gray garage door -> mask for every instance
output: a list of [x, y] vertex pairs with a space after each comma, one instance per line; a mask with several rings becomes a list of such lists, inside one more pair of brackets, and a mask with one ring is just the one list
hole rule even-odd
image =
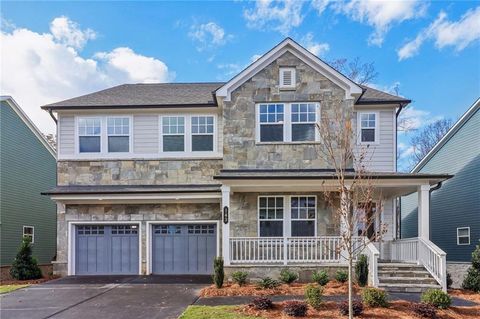
[[194, 225], [154, 225], [152, 231], [153, 235], [152, 252], [153, 250], [152, 271], [156, 274], [211, 274], [213, 267], [213, 260], [216, 255], [216, 224], [196, 224]]
[[138, 229], [138, 225], [81, 225], [76, 227], [76, 249], [75, 253], [76, 267], [76, 274], [81, 275], [122, 274], [138, 274], [139, 254]]

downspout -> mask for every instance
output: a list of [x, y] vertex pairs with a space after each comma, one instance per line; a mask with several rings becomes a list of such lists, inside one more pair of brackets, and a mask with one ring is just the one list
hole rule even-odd
[[58, 120], [57, 119], [53, 114], [53, 113], [52, 109], [49, 109], [48, 111], [50, 115], [54, 121], [56, 125], [58, 124]]

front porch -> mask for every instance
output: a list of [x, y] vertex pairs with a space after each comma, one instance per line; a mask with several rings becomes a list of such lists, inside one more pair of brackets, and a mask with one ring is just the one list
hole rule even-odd
[[[307, 175], [269, 172], [268, 176], [252, 173], [248, 176], [243, 172], [236, 178], [229, 172], [217, 178], [222, 180], [222, 253], [226, 267], [258, 266], [297, 267], [348, 266], [344, 238], [345, 226], [327, 206], [322, 198], [322, 191], [337, 189], [332, 175], [311, 172]], [[376, 190], [375, 207], [378, 211], [375, 221], [369, 225], [357, 224], [353, 232], [363, 235], [354, 237], [355, 257], [364, 253], [369, 259], [369, 280], [371, 286], [381, 286], [382, 280], [379, 275], [378, 267], [379, 261], [422, 265], [442, 288], [446, 290], [446, 254], [429, 241], [429, 192], [432, 185], [436, 185], [447, 177], [389, 173], [383, 176], [378, 174], [374, 181]], [[416, 191], [418, 195], [419, 211], [419, 238], [396, 240], [396, 211], [395, 198]], [[380, 239], [369, 235], [383, 233]], [[272, 201], [272, 207], [264, 203]]]

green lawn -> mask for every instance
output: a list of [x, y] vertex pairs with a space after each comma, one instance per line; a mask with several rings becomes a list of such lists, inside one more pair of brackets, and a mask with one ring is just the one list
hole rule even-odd
[[17, 285], [0, 285], [0, 294], [8, 293], [9, 292], [22, 288], [29, 286], [28, 284], [21, 284]]
[[178, 319], [258, 319], [258, 317], [255, 317], [243, 315], [234, 310], [239, 307], [235, 306], [189, 306], [185, 311]]

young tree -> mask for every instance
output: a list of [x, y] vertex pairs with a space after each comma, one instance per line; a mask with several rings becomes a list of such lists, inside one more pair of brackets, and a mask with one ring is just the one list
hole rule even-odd
[[17, 254], [12, 264], [10, 271], [10, 275], [15, 279], [20, 280], [24, 280], [37, 279], [43, 277], [40, 269], [35, 258], [33, 256], [32, 258], [31, 239], [28, 237], [24, 237], [20, 246]]
[[[336, 248], [340, 255], [348, 261], [348, 291], [349, 317], [353, 318], [353, 280], [352, 275], [353, 263], [358, 254], [365, 249], [370, 240], [379, 240], [386, 231], [385, 225], [377, 225], [376, 230], [372, 231], [374, 225], [383, 207], [376, 207], [375, 200], [381, 198], [381, 194], [374, 186], [374, 179], [368, 171], [368, 161], [373, 151], [356, 144], [357, 139], [352, 121], [353, 115], [353, 110], [351, 106], [336, 106], [322, 112], [321, 120], [317, 125], [322, 143], [318, 144], [317, 152], [324, 161], [332, 166], [335, 185], [324, 183], [324, 195], [333, 212], [335, 218], [340, 224], [340, 235], [342, 239], [340, 246]], [[367, 235], [369, 240], [364, 240]]]
[[451, 119], [440, 119], [426, 126], [422, 129], [414, 134], [410, 141], [410, 145], [413, 149], [413, 159], [415, 164], [425, 157], [428, 153], [435, 145], [448, 131], [451, 127], [453, 123]]

